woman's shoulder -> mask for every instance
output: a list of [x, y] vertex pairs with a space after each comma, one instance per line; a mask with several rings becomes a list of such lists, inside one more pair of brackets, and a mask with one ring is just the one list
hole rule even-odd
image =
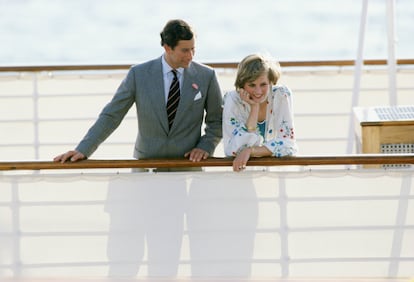
[[281, 85], [277, 84], [277, 85], [272, 86], [272, 93], [274, 93], [276, 95], [287, 97], [285, 96], [291, 96], [292, 94], [292, 93], [289, 87], [285, 85]]
[[230, 90], [232, 91], [228, 91], [224, 93], [224, 98], [222, 99], [227, 100], [235, 100], [239, 99], [240, 101], [240, 96], [239, 96], [237, 91], [235, 90]]

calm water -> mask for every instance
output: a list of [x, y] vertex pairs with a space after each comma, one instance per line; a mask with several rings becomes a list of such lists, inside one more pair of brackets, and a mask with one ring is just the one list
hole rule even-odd
[[[144, 0], [0, 0], [0, 65], [79, 63], [134, 63], [158, 56], [163, 51], [159, 43], [159, 33], [168, 19], [175, 18], [183, 18], [194, 26], [198, 34], [196, 59], [203, 62], [226, 61], [237, 61], [249, 53], [258, 51], [268, 53], [280, 60], [355, 59], [357, 50], [359, 27], [361, 18], [362, 0], [258, 0], [254, 1], [234, 0]], [[369, 0], [365, 47], [365, 58], [387, 58], [387, 28], [386, 0]], [[414, 58], [413, 42], [414, 24], [414, 0], [397, 0], [396, 23], [398, 39], [396, 57], [401, 58]]]

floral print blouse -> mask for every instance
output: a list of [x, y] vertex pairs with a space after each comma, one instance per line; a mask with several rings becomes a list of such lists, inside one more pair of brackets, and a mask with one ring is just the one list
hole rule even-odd
[[223, 133], [224, 151], [226, 156], [236, 156], [243, 148], [254, 146], [266, 146], [272, 153], [274, 157], [291, 156], [296, 155], [298, 150], [295, 137], [295, 133], [293, 119], [292, 96], [290, 89], [286, 86], [276, 85], [272, 87], [267, 100], [267, 115], [265, 125], [265, 133], [263, 137], [260, 133], [258, 126], [255, 132], [248, 132], [245, 122], [246, 122], [250, 111], [250, 105], [242, 100], [238, 92], [234, 90], [226, 93], [223, 100], [224, 104], [223, 115]]

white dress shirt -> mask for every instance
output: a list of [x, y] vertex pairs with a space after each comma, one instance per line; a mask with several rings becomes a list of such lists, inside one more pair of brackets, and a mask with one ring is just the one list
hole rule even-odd
[[[164, 56], [162, 56], [162, 62], [163, 78], [164, 84], [165, 102], [167, 103], [170, 86], [174, 77], [174, 75], [172, 72], [173, 68], [167, 63]], [[183, 74], [184, 70], [181, 66], [181, 68], [176, 69], [177, 73], [177, 76], [179, 80], [180, 89], [181, 91], [181, 87], [183, 79]]]

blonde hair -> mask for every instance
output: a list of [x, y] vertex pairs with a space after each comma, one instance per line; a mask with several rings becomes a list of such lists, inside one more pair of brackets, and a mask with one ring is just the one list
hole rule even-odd
[[255, 80], [262, 75], [267, 73], [269, 80], [271, 84], [275, 85], [281, 76], [281, 72], [280, 65], [277, 61], [269, 59], [264, 56], [260, 54], [251, 54], [246, 57], [239, 63], [236, 77], [235, 84], [236, 89], [240, 89], [247, 83]]

